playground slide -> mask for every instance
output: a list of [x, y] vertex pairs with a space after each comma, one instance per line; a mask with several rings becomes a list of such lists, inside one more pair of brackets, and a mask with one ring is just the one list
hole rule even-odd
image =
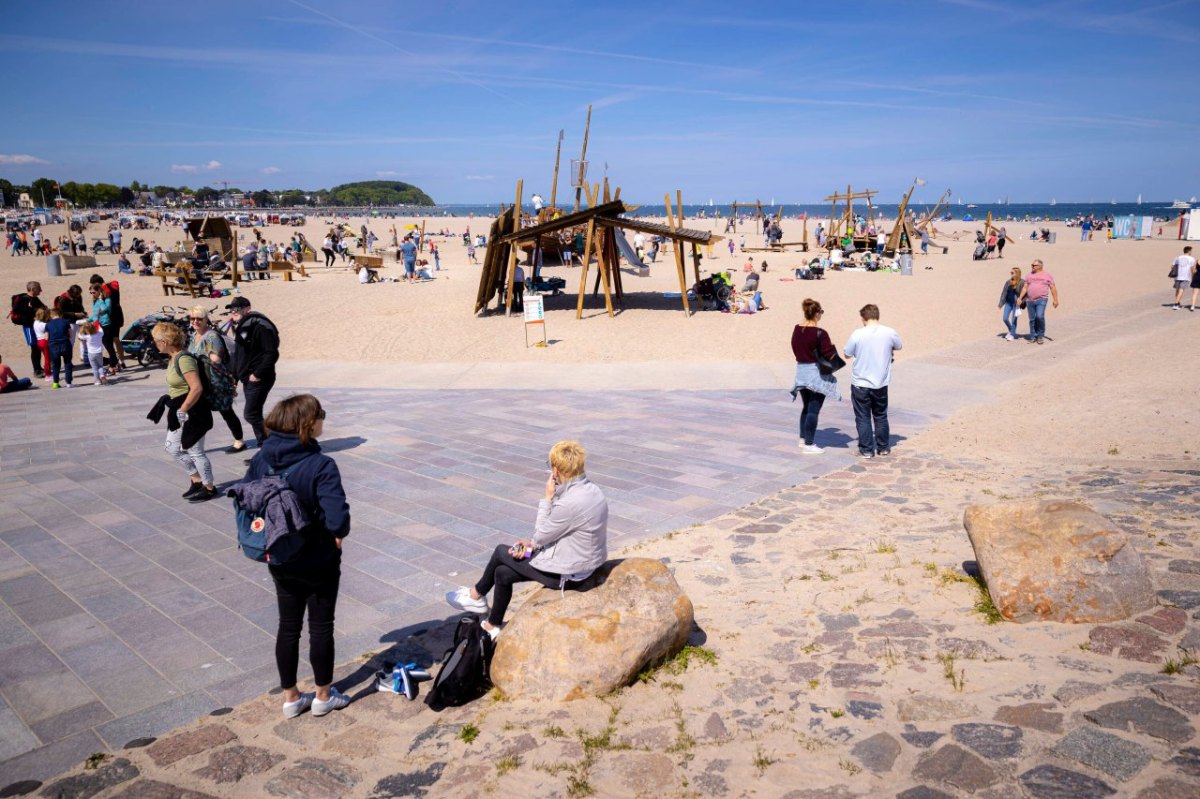
[[649, 269], [651, 264], [645, 263], [639, 259], [635, 250], [622, 231], [617, 231], [615, 237], [618, 249], [622, 257], [633, 267], [643, 269]]

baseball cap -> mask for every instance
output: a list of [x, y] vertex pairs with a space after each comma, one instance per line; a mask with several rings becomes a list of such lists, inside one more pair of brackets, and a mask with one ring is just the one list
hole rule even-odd
[[226, 310], [236, 310], [250, 308], [251, 304], [250, 300], [244, 297], [237, 297], [230, 303], [225, 306]]

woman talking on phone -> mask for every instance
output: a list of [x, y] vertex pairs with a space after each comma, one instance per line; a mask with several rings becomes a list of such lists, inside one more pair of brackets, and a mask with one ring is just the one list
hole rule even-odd
[[[533, 539], [517, 541], [512, 547], [500, 545], [494, 550], [481, 578], [474, 586], [460, 588], [446, 594], [447, 602], [456, 609], [488, 616], [481, 626], [494, 638], [498, 637], [515, 583], [533, 580], [549, 588], [574, 588], [579, 591], [591, 585], [584, 582], [607, 560], [607, 501], [599, 487], [589, 481], [584, 471], [586, 452], [577, 441], [560, 441], [551, 448], [548, 459], [550, 470], [545, 487], [545, 495], [539, 504]], [[494, 589], [491, 607], [485, 596]]]

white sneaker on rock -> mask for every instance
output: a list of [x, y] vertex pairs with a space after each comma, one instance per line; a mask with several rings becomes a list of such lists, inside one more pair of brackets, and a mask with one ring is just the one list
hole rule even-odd
[[334, 710], [343, 708], [350, 704], [350, 698], [340, 692], [335, 688], [331, 687], [329, 699], [324, 701], [313, 699], [311, 705], [313, 716], [323, 716]]
[[480, 614], [487, 614], [490, 609], [486, 598], [475, 599], [471, 597], [471, 588], [463, 586], [446, 594], [446, 600], [451, 607], [461, 611]]
[[313, 704], [315, 697], [315, 693], [302, 693], [297, 701], [283, 703], [283, 714], [286, 719], [294, 718], [300, 715]]

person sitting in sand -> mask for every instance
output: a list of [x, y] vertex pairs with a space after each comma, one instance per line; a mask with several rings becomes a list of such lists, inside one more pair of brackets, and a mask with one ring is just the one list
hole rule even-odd
[[369, 284], [379, 282], [379, 278], [378, 271], [368, 268], [365, 264], [359, 265], [353, 257], [350, 262], [350, 268], [357, 272], [358, 278], [360, 284]]
[[[475, 586], [463, 586], [446, 594], [446, 600], [454, 609], [488, 616], [481, 626], [494, 638], [499, 636], [515, 583], [533, 580], [549, 588], [584, 590], [593, 586], [588, 578], [607, 560], [607, 530], [608, 504], [603, 492], [585, 474], [586, 451], [579, 442], [566, 440], [556, 443], [549, 451], [550, 474], [546, 480], [544, 497], [539, 503], [533, 538], [518, 541], [511, 547], [498, 545]], [[485, 596], [494, 589], [493, 600], [490, 606]]]

